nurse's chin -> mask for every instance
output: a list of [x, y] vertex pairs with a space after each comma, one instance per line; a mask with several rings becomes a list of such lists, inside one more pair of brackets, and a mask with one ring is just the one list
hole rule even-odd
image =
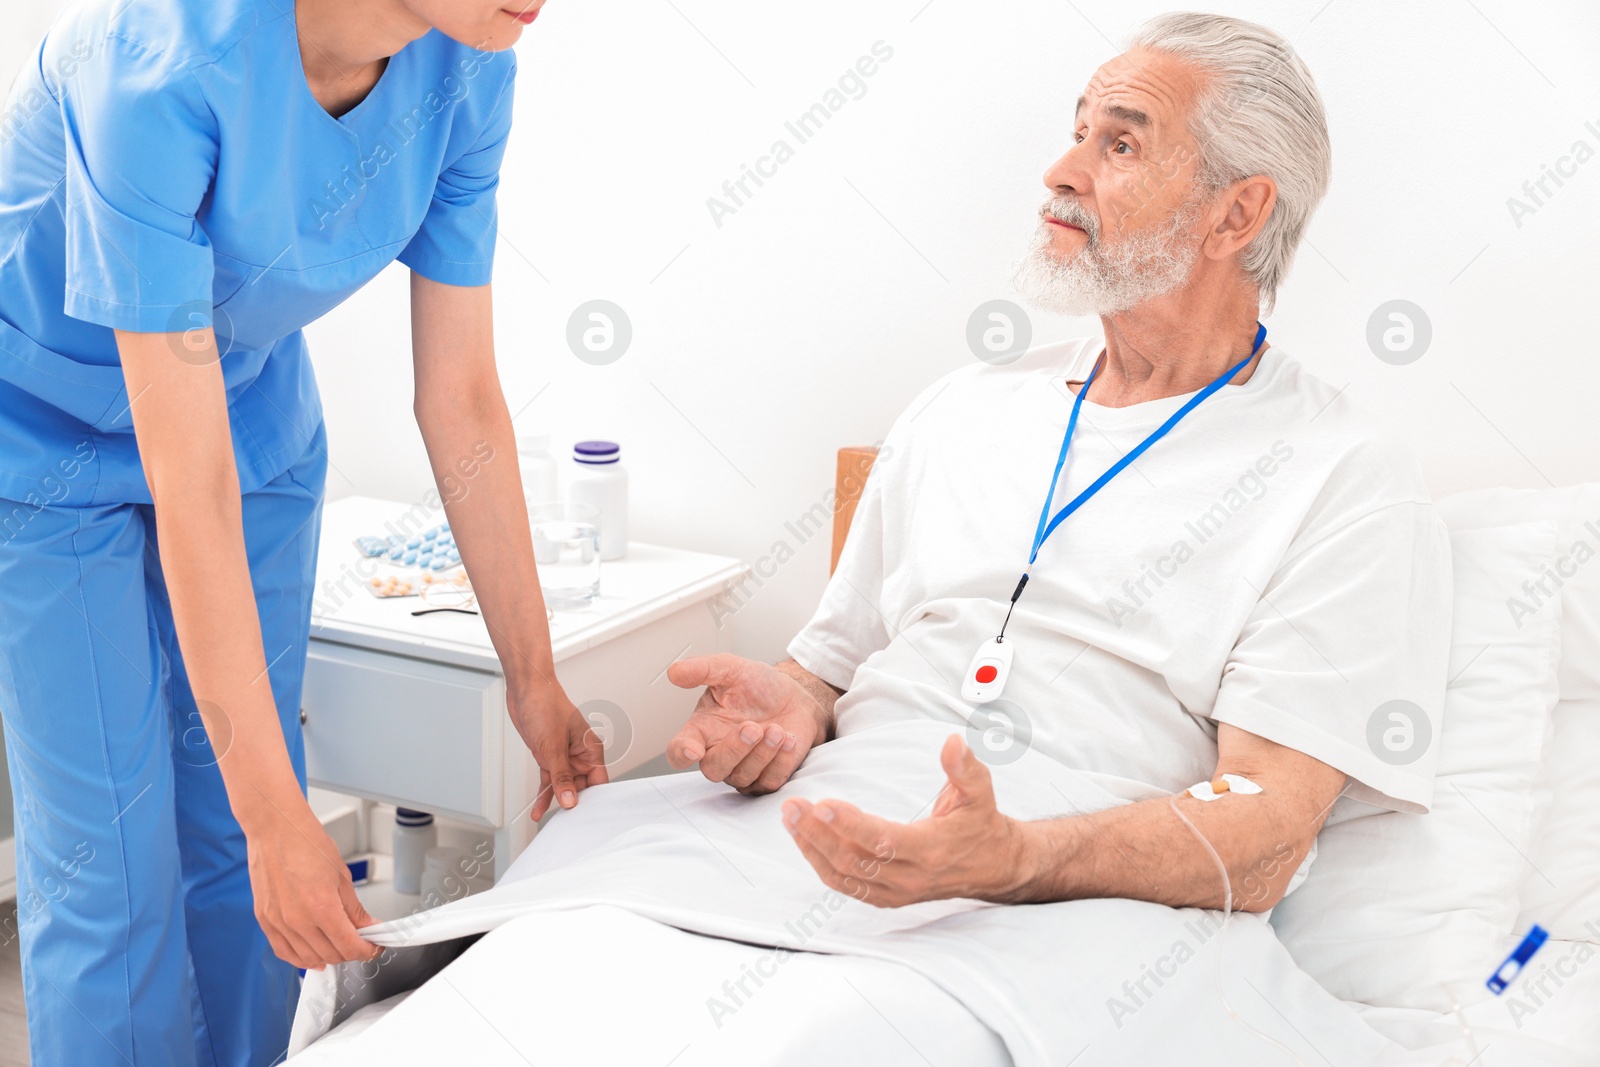
[[543, 0], [469, 0], [401, 0], [414, 14], [451, 39], [482, 52], [495, 52], [505, 50], [517, 43], [526, 27], [543, 7]]
[[494, 20], [495, 24], [490, 32], [452, 32], [449, 28], [441, 26], [435, 27], [441, 33], [460, 44], [466, 45], [481, 54], [498, 52], [508, 50], [517, 43], [522, 35], [524, 27], [519, 23], [503, 16], [497, 11]]

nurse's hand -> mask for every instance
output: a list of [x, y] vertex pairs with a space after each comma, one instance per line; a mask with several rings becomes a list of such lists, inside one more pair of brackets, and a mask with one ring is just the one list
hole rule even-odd
[[286, 801], [270, 807], [257, 825], [246, 827], [248, 866], [257, 918], [276, 956], [298, 967], [310, 970], [349, 960], [371, 960], [384, 950], [362, 939], [356, 931], [377, 921], [359, 904], [348, 869], [339, 851], [303, 798], [296, 797], [298, 804]]
[[668, 763], [679, 769], [698, 763], [703, 774], [713, 782], [727, 782], [746, 796], [773, 792], [791, 777], [814, 745], [827, 739], [828, 711], [790, 675], [771, 665], [725, 653], [684, 659], [668, 666], [668, 679], [680, 688], [707, 687], [684, 727], [667, 746]]
[[540, 789], [531, 809], [531, 818], [536, 821], [542, 818], [553, 802], [568, 810], [577, 805], [577, 793], [592, 785], [605, 784], [608, 780], [602, 739], [558, 684], [539, 679], [519, 691], [508, 692], [508, 709], [512, 721], [540, 768]]

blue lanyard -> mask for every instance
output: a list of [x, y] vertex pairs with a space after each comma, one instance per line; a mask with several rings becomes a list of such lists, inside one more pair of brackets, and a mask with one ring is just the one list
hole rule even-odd
[[1026, 570], [1011, 598], [1013, 607], [1026, 585], [1031, 568], [1046, 540], [1062, 523], [1201, 403], [1233, 379], [1261, 350], [1267, 333], [1266, 328], [1258, 322], [1252, 352], [1229, 369], [1190, 399], [1137, 446], [1122, 457], [1089, 486], [1051, 517], [1049, 510], [1054, 498], [1059, 478], [1065, 463], [1083, 402], [1100, 368], [1099, 360], [1076, 396], [1036, 531]]

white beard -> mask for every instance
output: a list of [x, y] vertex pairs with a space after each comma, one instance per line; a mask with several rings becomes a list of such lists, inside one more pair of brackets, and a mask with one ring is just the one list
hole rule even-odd
[[1108, 315], [1127, 311], [1144, 302], [1173, 291], [1187, 279], [1200, 250], [1188, 232], [1198, 217], [1199, 201], [1196, 197], [1181, 207], [1167, 226], [1128, 234], [1109, 244], [1102, 246], [1100, 220], [1071, 200], [1053, 201], [1056, 215], [1084, 229], [1089, 243], [1066, 260], [1061, 259], [1049, 247], [1052, 234], [1049, 223], [1042, 223], [1013, 279], [1014, 286], [1027, 302], [1040, 310], [1069, 315]]

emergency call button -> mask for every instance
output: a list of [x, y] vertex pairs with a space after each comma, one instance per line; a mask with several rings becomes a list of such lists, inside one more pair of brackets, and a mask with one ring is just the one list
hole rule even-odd
[[980, 645], [965, 675], [961, 691], [962, 697], [970, 703], [982, 705], [998, 698], [1006, 683], [1012, 663], [1014, 646], [1006, 641], [991, 639]]

